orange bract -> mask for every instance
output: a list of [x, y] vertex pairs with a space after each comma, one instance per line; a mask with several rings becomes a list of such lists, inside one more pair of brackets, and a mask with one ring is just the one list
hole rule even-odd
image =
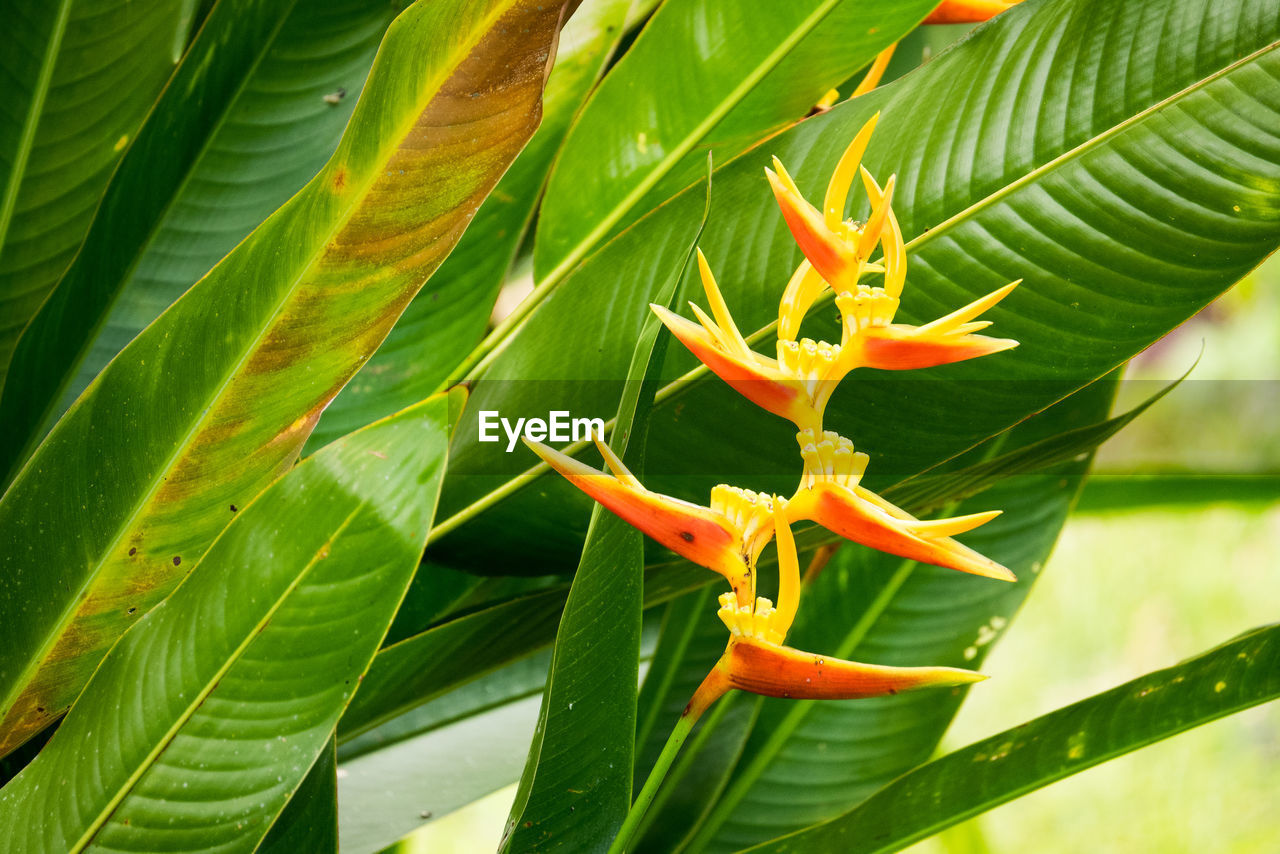
[[983, 22], [1013, 7], [1020, 0], [946, 0], [937, 6], [933, 12], [924, 19], [923, 24], [950, 24]]

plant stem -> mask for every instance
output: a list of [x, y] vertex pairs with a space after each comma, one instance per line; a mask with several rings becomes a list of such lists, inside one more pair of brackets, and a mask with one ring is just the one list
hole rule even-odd
[[679, 718], [609, 849], [607, 854], [625, 854], [642, 822], [661, 785], [685, 741], [704, 712], [730, 689], [728, 678], [718, 662], [703, 681]]

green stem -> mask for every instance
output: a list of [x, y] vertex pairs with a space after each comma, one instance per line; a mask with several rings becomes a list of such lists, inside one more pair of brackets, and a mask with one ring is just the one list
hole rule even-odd
[[696, 717], [686, 714], [678, 719], [674, 728], [608, 851], [608, 854], [624, 854], [656, 795], [661, 784], [674, 761], [681, 747], [696, 723]]
[[720, 721], [733, 707], [733, 703], [727, 701], [716, 706], [715, 710], [711, 712], [684, 754], [674, 766], [674, 772], [667, 772], [673, 783], [660, 792], [649, 806], [649, 812], [641, 823], [636, 834], [642, 839], [677, 790], [676, 784], [688, 774], [691, 766], [697, 759], [707, 745], [710, 736], [715, 733]]
[[677, 721], [670, 735], [609, 849], [607, 854], [626, 854], [649, 808], [653, 802], [661, 785], [684, 743], [703, 713], [730, 688], [727, 678], [718, 662], [695, 692], [693, 697]]

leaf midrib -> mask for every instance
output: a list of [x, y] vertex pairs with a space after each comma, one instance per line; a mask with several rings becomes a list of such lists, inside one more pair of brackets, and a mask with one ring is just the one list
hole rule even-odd
[[[201, 415], [177, 444], [162, 466], [157, 468], [150, 484], [94, 563], [92, 568], [35, 655], [27, 663], [14, 681], [0, 708], [0, 723], [4, 720], [16, 702], [42, 668], [52, 647], [74, 621], [80, 603], [87, 595], [104, 566], [149, 505], [177, 461], [188, 450], [228, 388], [273, 328], [278, 317], [294, 296], [300, 283], [318, 260], [327, 252], [333, 237], [345, 226], [382, 173], [382, 169], [369, 169], [369, 175], [323, 240], [317, 241], [315, 250], [300, 268], [267, 319], [225, 375], [215, 391], [207, 399]], [[432, 94], [394, 136], [395, 145], [389, 147], [382, 161], [389, 160], [421, 115], [434, 99], [442, 85], [500, 19], [521, 0], [505, 0], [494, 5], [494, 11], [480, 21], [469, 38], [459, 43], [454, 60], [423, 89]], [[281, 214], [294, 200], [311, 191], [326, 175], [338, 152], [334, 153], [324, 168], [288, 202], [269, 217], [267, 222]], [[30, 471], [41, 449], [55, 433], [50, 433], [24, 465], [3, 497], [11, 500], [17, 485]], [[64, 419], [81, 407], [89, 396], [87, 390], [70, 409]], [[99, 375], [89, 388], [100, 383], [103, 375]], [[163, 313], [175, 309], [177, 302]], [[244, 241], [253, 239], [252, 232]]]
[[[1124, 132], [1137, 123], [1173, 105], [1235, 70], [1256, 60], [1280, 47], [1280, 41], [1275, 41], [1193, 83], [1140, 111], [1041, 165], [906, 242], [906, 251], [917, 251], [937, 235], [954, 228], [982, 212], [1008, 195], [1091, 151], [1109, 139]], [[550, 470], [546, 463], [531, 467], [496, 489], [478, 498], [436, 526], [437, 535], [443, 535], [461, 526], [481, 512], [496, 504]], [[709, 371], [705, 365], [700, 364], [658, 390], [655, 405], [682, 391]], [[777, 329], [775, 320], [746, 336], [748, 344], [758, 344]], [[831, 303], [835, 295], [829, 288], [815, 300], [811, 311]], [[572, 456], [587, 448], [590, 443], [580, 442], [564, 448], [563, 452]], [[691, 185], [673, 196], [668, 202], [695, 189], [697, 185]], [[753, 152], [747, 151], [728, 161], [723, 169]], [[605, 423], [606, 432], [613, 430], [614, 420]], [[991, 437], [987, 436], [974, 443], [973, 447]], [[1106, 370], [1116, 368], [1118, 361]]]
[[[0, 252], [2, 252], [25, 173], [39, 123], [51, 84], [55, 65], [70, 14], [72, 0], [61, 0], [52, 32], [43, 57], [34, 92], [23, 126], [18, 147], [3, 198], [0, 202]], [[3, 380], [3, 368], [0, 368], [0, 384]]]
[[[113, 795], [77, 842], [71, 847], [71, 854], [78, 854], [88, 846], [118, 807], [182, 729], [186, 725], [225, 676], [266, 628], [269, 622], [320, 561], [327, 557], [333, 545], [360, 512], [364, 509], [366, 502], [361, 500], [258, 620], [253, 628], [212, 675], [187, 707]], [[203, 562], [203, 558], [192, 571], [198, 571]]]

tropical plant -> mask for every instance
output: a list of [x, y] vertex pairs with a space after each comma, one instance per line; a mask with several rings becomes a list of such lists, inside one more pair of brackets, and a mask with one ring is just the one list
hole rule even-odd
[[[1280, 247], [1280, 11], [1271, 0], [824, 0], [764, 4], [733, 0], [337, 0], [14, 2], [0, 138], [0, 633], [0, 851], [237, 850], [377, 850], [433, 817], [408, 795], [430, 788], [437, 816], [517, 780], [503, 850], [891, 851], [1062, 777], [1280, 694], [1280, 632], [1267, 627], [953, 753], [931, 758], [990, 649], [1029, 592], [1081, 490], [1094, 450], [1154, 402], [1111, 416], [1123, 365], [1224, 292]], [[423, 768], [416, 746], [432, 736], [456, 745], [456, 762]], [[494, 714], [538, 703], [536, 731], [493, 726]], [[678, 307], [701, 290], [710, 306], [691, 323]], [[379, 776], [378, 791], [338, 785], [363, 772]], [[524, 294], [513, 310], [493, 311], [500, 292]], [[795, 490], [797, 429], [805, 475]]]

